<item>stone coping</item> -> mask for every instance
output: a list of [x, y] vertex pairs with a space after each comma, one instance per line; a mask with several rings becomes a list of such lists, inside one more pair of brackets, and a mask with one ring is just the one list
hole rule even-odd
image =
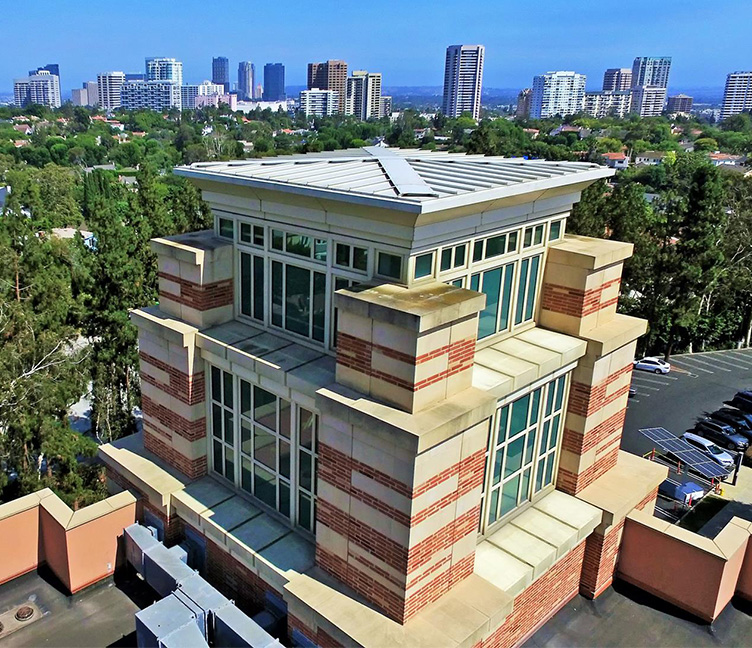
[[604, 534], [613, 525], [618, 523], [665, 480], [668, 474], [667, 467], [620, 450], [616, 466], [600, 477], [577, 494], [577, 498], [602, 510], [604, 515], [599, 531]]
[[0, 520], [8, 518], [28, 510], [41, 506], [66, 531], [70, 530], [107, 515], [112, 512], [130, 505], [136, 502], [135, 496], [126, 490], [78, 510], [74, 511], [48, 487], [33, 493], [0, 505]]
[[616, 312], [611, 320], [583, 333], [581, 337], [590, 343], [592, 352], [599, 357], [606, 355], [632, 342], [646, 333], [648, 324], [646, 320], [622, 314]]
[[372, 286], [364, 285], [338, 290], [335, 295], [335, 306], [360, 316], [387, 323], [419, 333], [452, 323], [465, 317], [473, 315], [485, 307], [485, 295], [475, 291], [461, 288], [437, 281], [430, 281], [417, 286], [407, 287], [388, 283]]
[[629, 243], [594, 238], [570, 234], [566, 234], [563, 239], [551, 244], [548, 249], [548, 258], [550, 262], [568, 265], [594, 271], [624, 260], [632, 256], [633, 250], [633, 244]]
[[474, 572], [514, 598], [549, 570], [559, 560], [565, 556], [600, 524], [603, 511], [583, 501], [559, 491], [552, 491], [537, 502], [484, 539], [477, 547]]
[[192, 337], [200, 330], [195, 326], [191, 325], [160, 310], [159, 306], [151, 306], [130, 310], [130, 319], [137, 327], [164, 338], [171, 342], [190, 348]]
[[210, 253], [217, 249], [233, 245], [232, 241], [216, 236], [212, 230], [202, 230], [194, 232], [161, 238], [155, 238], [150, 241], [151, 250], [159, 255], [169, 256], [177, 260], [199, 265], [203, 263], [206, 252]]
[[735, 517], [712, 539], [706, 537], [657, 518], [645, 511], [634, 510], [625, 517], [628, 521], [651, 529], [659, 533], [672, 537], [678, 541], [693, 547], [725, 562], [734, 556], [739, 550], [746, 545], [752, 532], [752, 523], [741, 518]]
[[476, 352], [473, 379], [473, 386], [501, 399], [575, 362], [586, 354], [587, 342], [575, 337], [536, 327], [534, 327], [494, 343]]
[[313, 397], [318, 389], [335, 381], [335, 359], [323, 351], [300, 344], [261, 328], [234, 320], [199, 332], [196, 338], [196, 344], [201, 349], [202, 357], [264, 386], [264, 381], [268, 379], [277, 384]]

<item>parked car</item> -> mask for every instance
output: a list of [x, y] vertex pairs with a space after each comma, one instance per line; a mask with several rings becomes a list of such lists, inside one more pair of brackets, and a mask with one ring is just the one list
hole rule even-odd
[[637, 393], [636, 389], [632, 387], [630, 387], [628, 392], [628, 396], [629, 398], [634, 397]]
[[644, 358], [632, 361], [634, 369], [652, 372], [658, 374], [666, 374], [670, 372], [671, 368], [669, 363], [661, 359], [654, 357], [644, 357]]
[[746, 413], [752, 414], [752, 390], [742, 390], [737, 392], [731, 401], [727, 401], [726, 404], [733, 406]]
[[697, 422], [692, 432], [707, 439], [709, 439], [719, 445], [730, 450], [743, 452], [749, 447], [749, 442], [747, 438], [737, 433], [731, 426], [707, 418]]
[[695, 448], [707, 455], [722, 466], [729, 469], [733, 467], [735, 462], [733, 458], [730, 454], [723, 450], [710, 440], [689, 432], [682, 434], [682, 439]]
[[717, 410], [709, 415], [709, 418], [732, 427], [738, 433], [745, 437], [748, 441], [752, 442], [752, 414], [748, 414], [738, 409], [725, 407]]

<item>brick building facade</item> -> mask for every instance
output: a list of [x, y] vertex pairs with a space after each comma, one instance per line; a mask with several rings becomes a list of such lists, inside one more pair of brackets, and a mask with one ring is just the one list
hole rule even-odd
[[371, 148], [326, 155], [226, 163], [201, 163], [176, 170], [196, 183], [215, 214], [215, 230], [152, 241], [159, 261], [159, 304], [132, 312], [139, 331], [144, 420], [143, 434], [101, 448], [112, 488], [130, 488], [141, 496], [143, 510], [170, 541], [185, 540], [198, 567], [246, 608], [286, 607], [288, 631], [295, 642], [322, 645], [517, 646], [578, 592], [597, 597], [613, 579], [625, 518], [633, 509], [650, 508], [665, 471], [619, 451], [636, 340], [645, 330], [645, 322], [616, 313], [622, 267], [632, 245], [566, 235], [566, 217], [585, 186], [613, 172], [600, 166]]

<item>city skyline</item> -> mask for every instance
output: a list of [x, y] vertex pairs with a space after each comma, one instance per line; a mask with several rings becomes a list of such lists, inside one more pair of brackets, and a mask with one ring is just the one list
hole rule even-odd
[[[486, 88], [527, 88], [533, 76], [552, 70], [572, 69], [588, 77], [587, 89], [599, 89], [605, 68], [628, 67], [635, 56], [672, 56], [672, 88], [701, 87], [723, 88], [727, 73], [752, 67], [744, 51], [744, 27], [752, 17], [752, 7], [734, 0], [730, 4], [736, 20], [726, 21], [699, 2], [691, 2], [680, 12], [657, 12], [654, 6], [642, 1], [631, 4], [629, 12], [651, 11], [651, 22], [625, 42], [611, 37], [619, 12], [588, 13], [587, 24], [580, 18], [588, 3], [543, 2], [533, 21], [525, 7], [506, 7], [502, 13], [492, 2], [479, 2], [469, 15], [455, 15], [450, 9], [419, 1], [400, 9], [401, 21], [384, 22], [390, 3], [363, 9], [374, 29], [353, 39], [354, 19], [335, 9], [336, 4], [323, 0], [320, 15], [337, 15], [337, 21], [295, 21], [280, 7], [259, 5], [245, 16], [204, 15], [199, 2], [188, 0], [179, 15], [158, 3], [135, 2], [133, 12], [144, 17], [137, 29], [116, 33], [106, 27], [116, 18], [115, 8], [92, 12], [88, 3], [60, 7], [46, 0], [31, 0], [28, 8], [59, 26], [41, 41], [24, 39], [21, 31], [7, 33], [5, 47], [15, 55], [0, 60], [0, 91], [8, 91], [21, 72], [55, 61], [60, 64], [64, 95], [104, 70], [140, 71], [145, 56], [174, 57], [184, 62], [185, 83], [198, 83], [211, 76], [211, 58], [226, 55], [233, 70], [241, 60], [254, 62], [259, 70], [266, 62], [279, 61], [285, 65], [288, 86], [305, 86], [307, 63], [314, 60], [343, 59], [354, 69], [379, 69], [390, 86], [442, 86], [443, 77], [443, 55], [448, 44], [481, 43], [488, 49], [483, 83]], [[708, 58], [705, 53], [721, 28], [727, 47]], [[203, 34], [220, 33], [216, 38], [193, 39], [187, 36], [200, 20]], [[431, 30], [417, 30], [415, 27], [431, 6]], [[66, 36], [73, 30], [81, 36], [74, 49]], [[276, 25], [277, 29], [259, 29], [259, 25]], [[310, 39], [312, 27], [321, 38]], [[547, 47], [531, 47], [538, 40]], [[252, 34], [253, 47], [247, 45]]]

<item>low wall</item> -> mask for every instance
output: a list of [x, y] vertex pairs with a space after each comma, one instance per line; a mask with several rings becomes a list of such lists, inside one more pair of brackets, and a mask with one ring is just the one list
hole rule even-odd
[[0, 584], [35, 569], [45, 562], [70, 592], [74, 593], [112, 574], [115, 569], [118, 552], [118, 540], [125, 528], [136, 520], [136, 498], [126, 491], [74, 512], [49, 489], [44, 489], [0, 506]]
[[634, 511], [626, 517], [617, 574], [620, 578], [673, 604], [708, 622], [712, 622], [718, 616], [738, 590], [740, 594], [748, 596], [752, 593], [752, 558], [750, 554], [750, 523], [735, 517], [713, 540], [662, 521], [643, 511]]

